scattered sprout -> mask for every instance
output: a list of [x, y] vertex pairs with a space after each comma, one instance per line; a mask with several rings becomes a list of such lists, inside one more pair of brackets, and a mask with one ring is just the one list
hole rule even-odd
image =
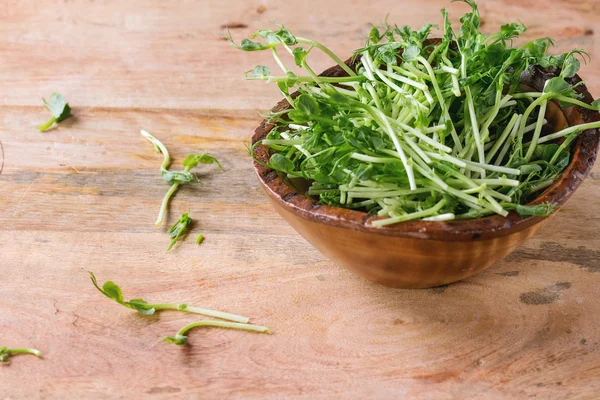
[[189, 213], [184, 213], [180, 218], [168, 231], [169, 237], [172, 238], [171, 242], [167, 250], [169, 252], [182, 235], [186, 234], [188, 229], [192, 222], [192, 220], [189, 216]]
[[125, 301], [120, 287], [112, 281], [108, 281], [103, 284], [102, 289], [98, 284], [95, 275], [89, 270], [90, 277], [94, 286], [107, 297], [128, 308], [135, 310], [144, 315], [153, 315], [156, 311], [167, 310], [175, 310], [208, 316], [244, 324], [248, 322], [249, 318], [237, 315], [214, 310], [195, 307], [177, 303], [158, 303], [150, 304], [144, 300], [139, 298]]
[[171, 199], [182, 183], [199, 183], [198, 179], [189, 171], [199, 164], [217, 164], [222, 171], [223, 168], [217, 159], [206, 152], [198, 154], [191, 154], [187, 156], [183, 162], [184, 171], [168, 171], [171, 161], [169, 153], [164, 144], [157, 139], [145, 130], [141, 130], [141, 135], [150, 141], [154, 146], [156, 151], [163, 153], [163, 162], [160, 169], [163, 179], [171, 186], [163, 198], [157, 219], [155, 223], [158, 227], [162, 223]]
[[22, 348], [10, 349], [6, 346], [2, 346], [4, 347], [0, 347], [0, 362], [6, 363], [10, 363], [11, 357], [15, 355], [25, 354], [29, 354], [34, 355], [40, 358], [42, 356], [40, 351], [36, 349], [30, 348]]
[[61, 94], [57, 93], [52, 93], [48, 101], [42, 99], [45, 107], [51, 112], [52, 116], [47, 122], [37, 127], [40, 132], [43, 132], [47, 130], [55, 124], [61, 122], [67, 118], [71, 116], [71, 109], [65, 99]]
[[216, 327], [243, 330], [270, 334], [271, 332], [269, 327], [250, 324], [237, 323], [217, 321], [204, 320], [189, 324], [185, 326], [177, 332], [175, 336], [167, 336], [162, 338], [167, 342], [178, 345], [183, 345], [187, 343], [187, 336], [184, 335], [190, 330], [197, 327]]

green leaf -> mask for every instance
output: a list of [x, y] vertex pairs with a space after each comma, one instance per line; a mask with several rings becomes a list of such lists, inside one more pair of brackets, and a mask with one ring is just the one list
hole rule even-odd
[[420, 54], [420, 50], [418, 46], [413, 45], [408, 47], [404, 50], [402, 54], [402, 58], [406, 61], [412, 61], [417, 59]]
[[563, 66], [560, 75], [565, 78], [571, 78], [577, 73], [580, 68], [580, 61], [572, 54], [571, 54], [565, 58]]
[[184, 213], [180, 218], [168, 231], [169, 236], [172, 240], [167, 250], [168, 253], [175, 244], [187, 231], [193, 220], [189, 217], [189, 213]]
[[279, 30], [275, 32], [275, 33], [280, 40], [287, 45], [290, 46], [297, 44], [297, 40], [295, 36], [287, 29], [282, 25], [281, 25]]
[[549, 216], [557, 207], [547, 203], [545, 204], [535, 205], [533, 206], [519, 205], [516, 207], [516, 211], [519, 215], [523, 217], [534, 216]]
[[60, 122], [67, 118], [71, 115], [71, 109], [65, 99], [61, 94], [57, 93], [52, 93], [48, 101], [44, 99], [43, 100], [45, 106], [51, 113], [54, 118], [56, 118], [57, 122]]
[[554, 166], [560, 171], [561, 171], [568, 166], [570, 159], [570, 153], [567, 151], [561, 151], [561, 152], [558, 156], [557, 160], [555, 161]]
[[204, 236], [201, 232], [197, 237], [195, 241], [196, 244], [199, 245], [204, 241]]
[[559, 148], [559, 145], [552, 143], [544, 146], [541, 157], [541, 159], [547, 162], [549, 162]]
[[288, 112], [288, 116], [292, 122], [299, 123], [304, 123], [308, 121], [310, 121], [310, 117], [308, 116], [304, 113], [298, 110], [293, 109]]
[[44, 106], [51, 112], [52, 118], [45, 123], [36, 127], [39, 131], [43, 132], [47, 130], [52, 127], [55, 122], [57, 123], [62, 121], [71, 116], [71, 109], [66, 101], [63, 96], [57, 93], [52, 93], [52, 94], [47, 102], [44, 98], [43, 100]]
[[270, 44], [280, 43], [282, 41], [277, 36], [272, 30], [264, 29], [262, 29], [253, 34], [251, 37], [255, 37], [259, 36], [263, 38]]
[[188, 171], [200, 164], [217, 164], [222, 171], [223, 168], [217, 159], [206, 152], [198, 154], [191, 154], [187, 156], [183, 162], [184, 171], [169, 171], [163, 170], [162, 175], [163, 179], [170, 184], [173, 184], [177, 182], [198, 183], [198, 179]]
[[368, 36], [367, 39], [367, 44], [377, 44], [381, 40], [381, 36], [377, 27], [376, 26], [372, 26]]
[[240, 45], [238, 48], [244, 51], [255, 51], [264, 50], [270, 48], [270, 46], [266, 46], [259, 42], [255, 42], [250, 40], [246, 38], [242, 40]]
[[[253, 38], [258, 37], [262, 37], [270, 45], [281, 43], [284, 43], [289, 46], [296, 45], [297, 41], [294, 35], [287, 29], [282, 25], [280, 25], [280, 29], [276, 31], [273, 31], [269, 29], [262, 29], [255, 32], [251, 37]], [[242, 41], [242, 46], [244, 46], [244, 41]], [[262, 50], [261, 48], [256, 50]]]
[[301, 94], [296, 100], [296, 108], [300, 111], [310, 116], [319, 114], [319, 106], [316, 100], [312, 97], [305, 94]]
[[377, 50], [377, 58], [381, 60], [383, 63], [391, 65], [396, 65], [398, 57], [398, 49], [402, 46], [398, 43], [390, 43], [379, 47]]
[[501, 39], [508, 40], [517, 37], [521, 34], [525, 32], [527, 29], [525, 25], [521, 23], [509, 23], [501, 26], [500, 35]]
[[222, 166], [218, 160], [207, 152], [197, 154], [189, 154], [183, 162], [183, 166], [188, 170], [190, 170], [195, 167], [199, 164], [217, 164], [222, 171]]
[[528, 164], [524, 165], [520, 165], [518, 169], [520, 170], [522, 176], [523, 175], [527, 175], [534, 172], [538, 172], [542, 170], [542, 167], [536, 164]]
[[292, 54], [293, 53], [294, 60], [297, 66], [301, 67], [303, 62], [304, 62], [306, 57], [308, 53], [307, 52], [304, 48], [300, 47], [297, 47], [293, 50]]
[[102, 290], [103, 293], [108, 297], [121, 304], [123, 304], [124, 300], [122, 292], [119, 286], [114, 283], [115, 282], [109, 281], [104, 283]]
[[564, 78], [559, 76], [548, 80], [544, 88], [544, 93], [551, 93], [556, 95], [560, 95], [570, 97], [578, 97], [572, 86], [564, 80]]
[[130, 306], [130, 308], [134, 309], [144, 315], [151, 315], [155, 313], [155, 308], [149, 305], [145, 300], [141, 299], [133, 299], [125, 303], [126, 304]]
[[155, 309], [149, 305], [145, 300], [141, 299], [134, 299], [127, 302], [124, 301], [124, 297], [121, 289], [118, 285], [111, 281], [107, 281], [103, 286], [102, 289], [99, 287], [95, 276], [91, 271], [88, 271], [93, 284], [99, 291], [109, 298], [126, 307], [134, 309], [141, 313], [145, 315], [150, 315], [154, 313]]
[[184, 171], [162, 171], [162, 176], [165, 181], [171, 185], [177, 182], [199, 183], [198, 179], [192, 174], [188, 172]]
[[432, 28], [434, 28], [439, 29], [438, 25], [430, 23], [426, 23], [418, 32], [415, 32], [415, 35], [418, 41], [421, 42], [425, 41], [428, 37]]
[[548, 50], [550, 46], [555, 44], [551, 38], [546, 37], [546, 38], [537, 39], [526, 44], [523, 47], [528, 50], [531, 56], [538, 58], [544, 56]]
[[595, 109], [600, 111], [600, 98], [595, 100], [590, 104], [595, 108]]
[[108, 281], [104, 284], [102, 288], [100, 288], [97, 282], [95, 275], [90, 271], [88, 271], [92, 282], [95, 287], [102, 293], [107, 297], [112, 299], [118, 303], [124, 305], [124, 300], [123, 295], [120, 287], [113, 282], [112, 281]]
[[282, 172], [289, 173], [293, 172], [295, 168], [294, 163], [282, 154], [278, 153], [274, 153], [270, 158], [269, 165], [274, 169]]
[[252, 76], [255, 77], [269, 77], [270, 75], [270, 70], [267, 66], [258, 65], [253, 68], [252, 72]]
[[290, 86], [289, 87], [288, 82], [282, 81], [280, 81], [276, 83], [281, 92], [285, 94], [289, 94], [289, 90], [288, 90]]

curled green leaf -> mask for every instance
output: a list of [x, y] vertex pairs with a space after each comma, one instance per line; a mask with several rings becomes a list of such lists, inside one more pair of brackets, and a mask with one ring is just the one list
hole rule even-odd
[[542, 217], [549, 216], [557, 207], [550, 204], [541, 204], [539, 205], [530, 206], [522, 205], [518, 205], [515, 210], [519, 215], [523, 217], [534, 216], [544, 216]]
[[292, 55], [293, 53], [294, 60], [297, 66], [301, 67], [308, 53], [307, 52], [304, 48], [300, 47], [299, 47], [294, 48]]
[[176, 223], [168, 230], [168, 234], [170, 238], [172, 238], [171, 242], [167, 250], [168, 253], [175, 244], [187, 231], [193, 220], [189, 217], [189, 213], [184, 213]]
[[408, 47], [404, 50], [402, 54], [402, 58], [406, 61], [412, 61], [416, 60], [419, 56], [420, 54], [420, 50], [418, 46], [413, 45]]
[[171, 185], [178, 182], [180, 183], [184, 182], [189, 183], [198, 183], [199, 181], [194, 175], [189, 172], [183, 171], [163, 171], [162, 176], [165, 181]]
[[566, 57], [562, 67], [561, 74], [562, 77], [566, 78], [570, 78], [574, 76], [578, 71], [580, 68], [580, 61], [572, 54], [571, 54], [567, 57]]
[[252, 69], [252, 76], [257, 78], [268, 77], [270, 76], [270, 70], [267, 66], [258, 65]]

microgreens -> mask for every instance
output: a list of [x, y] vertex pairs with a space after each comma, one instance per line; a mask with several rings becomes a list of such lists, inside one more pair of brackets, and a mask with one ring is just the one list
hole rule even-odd
[[170, 244], [167, 250], [168, 253], [175, 244], [182, 236], [186, 234], [188, 229], [192, 222], [192, 220], [189, 216], [189, 213], [184, 213], [180, 218], [168, 231], [168, 236], [172, 239]]
[[171, 199], [182, 183], [198, 183], [198, 180], [190, 171], [199, 164], [217, 164], [222, 171], [223, 169], [218, 160], [206, 152], [198, 154], [191, 154], [186, 157], [183, 162], [184, 171], [168, 171], [171, 162], [170, 155], [165, 145], [145, 130], [141, 130], [141, 135], [150, 141], [154, 146], [156, 151], [163, 154], [163, 161], [160, 168], [161, 174], [164, 180], [171, 185], [171, 186], [163, 198], [156, 223], [157, 226], [161, 224], [164, 219], [165, 214]]
[[[499, 32], [486, 36], [480, 31], [481, 19], [474, 0], [461, 0], [472, 8], [460, 20], [460, 31], [453, 32], [447, 11], [442, 10], [441, 41], [435, 44], [426, 42], [435, 25], [427, 24], [418, 31], [385, 23], [370, 30], [364, 47], [356, 51], [348, 65], [320, 43], [293, 35], [287, 28], [259, 31], [239, 45], [230, 40], [232, 45], [243, 51], [270, 51], [283, 74], [278, 74], [260, 65], [247, 72], [244, 78], [276, 83], [281, 93], [291, 106], [289, 110], [271, 113], [269, 119], [277, 124], [262, 141], [255, 144], [268, 146], [272, 152], [267, 166], [292, 178], [302, 178], [311, 182], [307, 195], [318, 197], [321, 203], [366, 211], [386, 218], [374, 220], [373, 226], [383, 226], [413, 219], [442, 220], [476, 218], [492, 214], [506, 216], [511, 209], [523, 216], [548, 216], [556, 206], [548, 204], [524, 206], [553, 183], [570, 162], [570, 142], [582, 131], [600, 128], [600, 121], [569, 127], [549, 135], [545, 112], [549, 101], [600, 111], [600, 99], [588, 104], [581, 99], [572, 80], [588, 54], [578, 49], [556, 56], [547, 53], [553, 42], [548, 38], [535, 40], [516, 48], [511, 45], [527, 28], [519, 22], [502, 25]], [[547, 81], [542, 92], [520, 92], [521, 74], [535, 67], [555, 69], [559, 75]], [[308, 63], [313, 50], [324, 51], [344, 72], [333, 77], [317, 76]], [[293, 64], [283, 60], [286, 52]], [[289, 92], [293, 89], [299, 92], [294, 98]], [[290, 65], [295, 65], [302, 73], [293, 71]], [[549, 143], [563, 138], [562, 144]]]
[[31, 348], [21, 348], [11, 349], [6, 346], [2, 346], [4, 347], [0, 347], [0, 362], [10, 363], [10, 358], [14, 355], [25, 354], [29, 354], [34, 355], [41, 358], [41, 353], [39, 350]]
[[47, 122], [37, 127], [40, 132], [43, 132], [47, 130], [55, 124], [60, 122], [71, 116], [71, 109], [65, 99], [61, 94], [57, 93], [52, 93], [48, 101], [42, 99], [45, 107], [51, 112], [52, 116]]
[[128, 308], [133, 309], [144, 315], [153, 315], [156, 311], [167, 310], [175, 310], [218, 318], [239, 323], [245, 324], [250, 320], [246, 317], [209, 309], [205, 309], [176, 303], [158, 303], [150, 304], [144, 300], [139, 298], [125, 301], [120, 287], [112, 281], [105, 282], [101, 288], [98, 284], [95, 275], [90, 271], [88, 271], [93, 285], [102, 293], [107, 297]]

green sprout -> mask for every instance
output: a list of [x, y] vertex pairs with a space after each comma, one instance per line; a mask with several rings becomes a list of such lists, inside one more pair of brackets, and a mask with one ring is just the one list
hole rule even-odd
[[52, 116], [47, 122], [37, 127], [40, 132], [43, 132], [47, 130], [55, 124], [61, 122], [67, 118], [71, 116], [71, 109], [65, 99], [61, 94], [57, 93], [52, 93], [48, 101], [42, 99], [45, 107], [51, 112]]
[[243, 330], [270, 334], [271, 332], [269, 327], [250, 324], [226, 322], [218, 321], [205, 320], [192, 323], [185, 326], [177, 332], [175, 336], [167, 336], [162, 338], [167, 342], [178, 345], [186, 345], [188, 337], [184, 335], [190, 330], [197, 327], [216, 327]]
[[197, 245], [200, 245], [204, 240], [204, 236], [201, 232], [197, 237], [195, 241]]
[[156, 223], [157, 226], [162, 224], [169, 204], [171, 199], [182, 183], [198, 183], [198, 180], [190, 171], [199, 164], [217, 164], [221, 170], [223, 169], [218, 160], [206, 152], [198, 154], [191, 154], [187, 156], [183, 162], [184, 171], [169, 171], [168, 169], [171, 163], [170, 155], [165, 145], [145, 130], [141, 130], [141, 135], [151, 142], [154, 146], [156, 151], [163, 154], [163, 161], [160, 168], [161, 174], [164, 180], [171, 185], [171, 186], [163, 198]]
[[40, 358], [42, 357], [41, 353], [39, 350], [31, 348], [22, 348], [10, 349], [6, 346], [2, 346], [4, 347], [0, 347], [0, 362], [9, 363], [12, 356], [16, 355], [25, 354], [29, 354], [34, 355]]
[[140, 298], [125, 301], [120, 287], [112, 281], [108, 281], [103, 284], [102, 289], [98, 284], [95, 275], [90, 271], [88, 271], [93, 285], [102, 293], [107, 297], [128, 308], [135, 310], [144, 315], [153, 315], [156, 311], [167, 310], [175, 310], [190, 313], [203, 315], [244, 324], [248, 323], [249, 318], [237, 315], [214, 310], [195, 307], [177, 303], [155, 303], [151, 304]]
[[188, 229], [192, 222], [192, 220], [189, 216], [189, 213], [184, 213], [180, 218], [168, 231], [168, 236], [172, 239], [170, 244], [167, 250], [168, 253], [175, 244], [182, 236], [186, 234]]

